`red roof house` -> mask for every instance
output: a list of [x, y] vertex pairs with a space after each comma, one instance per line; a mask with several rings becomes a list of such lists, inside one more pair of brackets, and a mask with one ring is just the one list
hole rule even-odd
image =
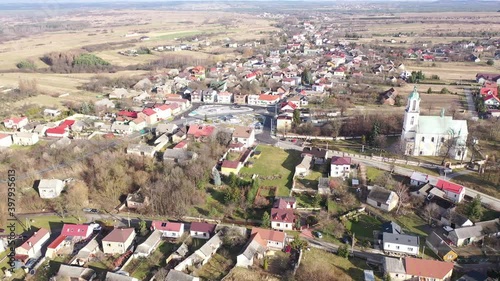
[[137, 112], [133, 111], [129, 111], [123, 110], [117, 113], [117, 117], [118, 116], [126, 117], [134, 119], [137, 118]]
[[462, 201], [465, 195], [465, 188], [462, 186], [458, 184], [447, 181], [440, 179], [439, 179], [436, 184], [435, 186], [443, 191], [444, 191], [446, 199], [447, 199], [456, 203]]
[[205, 137], [209, 137], [214, 133], [215, 129], [215, 127], [214, 126], [204, 125], [198, 125], [194, 124], [190, 126], [189, 129], [187, 133], [188, 137], [192, 137], [196, 138], [196, 139]]
[[216, 232], [215, 231], [216, 225], [202, 222], [192, 222], [190, 228], [190, 234], [192, 237], [204, 239], [209, 239], [211, 235]]
[[293, 209], [284, 209], [272, 208], [271, 211], [271, 227], [272, 229], [281, 230], [293, 230], [295, 222], [296, 217], [294, 213]]
[[79, 239], [83, 240], [84, 239], [88, 238], [92, 234], [93, 228], [92, 229], [89, 225], [75, 224], [64, 224], [62, 229], [61, 234], [62, 235]]
[[9, 129], [18, 129], [23, 127], [27, 125], [28, 123], [28, 118], [26, 117], [13, 117], [5, 119], [4, 120], [4, 126]]
[[42, 246], [47, 242], [50, 237], [50, 231], [42, 228], [37, 231], [27, 240], [20, 246], [15, 249], [15, 255], [22, 259], [35, 257], [36, 255], [40, 253]]
[[152, 224], [152, 229], [161, 231], [163, 237], [172, 238], [177, 238], [181, 237], [184, 232], [184, 224], [182, 223], [173, 222], [165, 221], [153, 221]]
[[406, 274], [417, 277], [418, 280], [447, 280], [451, 277], [453, 270], [454, 266], [454, 262], [446, 262], [434, 260], [429, 260], [416, 258], [407, 257], [405, 260], [405, 264]]
[[337, 157], [335, 156], [331, 158], [331, 165], [351, 165], [351, 158], [349, 157]]
[[67, 137], [69, 136], [68, 127], [61, 126], [57, 126], [59, 127], [50, 128], [45, 131], [46, 136], [49, 137], [59, 137], [57, 138]]

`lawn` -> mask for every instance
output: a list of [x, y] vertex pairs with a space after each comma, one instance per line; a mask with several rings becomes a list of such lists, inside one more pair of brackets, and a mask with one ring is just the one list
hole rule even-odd
[[374, 231], [379, 231], [381, 227], [382, 222], [376, 218], [365, 214], [358, 215], [358, 221], [350, 220], [346, 221], [346, 229], [352, 232], [358, 240], [362, 239], [372, 241], [374, 237], [373, 234]]
[[[333, 271], [338, 280], [364, 280], [364, 274], [363, 270], [367, 269], [371, 269], [364, 260], [356, 258], [345, 259], [334, 254], [313, 248], [309, 251], [305, 251], [299, 268], [297, 274], [300, 275], [300, 271], [313, 272], [319, 270], [325, 271], [325, 270]], [[377, 277], [377, 280], [382, 280]]]
[[217, 252], [209, 261], [209, 262], [199, 269], [194, 272], [194, 276], [199, 276], [203, 280], [219, 280], [226, 276], [236, 263], [236, 257], [241, 251], [241, 247], [231, 247], [223, 245]]
[[465, 175], [460, 175], [453, 178], [454, 182], [458, 183], [470, 188], [498, 198], [500, 197], [500, 189], [492, 182], [487, 179], [487, 175], [483, 176], [479, 175], [479, 174], [475, 172]]
[[265, 272], [260, 270], [243, 268], [241, 267], [235, 267], [227, 277], [225, 277], [225, 280], [230, 281], [259, 281], [263, 280], [272, 281], [278, 281], [281, 279], [276, 278]]
[[366, 171], [367, 181], [372, 180], [370, 181], [374, 181], [386, 171], [384, 171], [370, 166], [366, 166]]
[[[254, 159], [253, 167], [249, 168], [246, 167], [241, 170], [241, 174], [245, 175], [248, 180], [253, 174], [258, 174], [260, 177], [260, 182], [261, 186], [274, 186], [278, 187], [278, 196], [288, 196], [292, 185], [293, 177], [295, 166], [300, 163], [300, 152], [294, 150], [286, 151], [276, 147], [265, 145], [259, 145], [256, 150], [261, 152], [259, 159]], [[263, 179], [270, 176], [279, 176], [282, 178], [272, 179]]]
[[[63, 223], [79, 223], [77, 218], [73, 217], [67, 217], [63, 218], [58, 216], [52, 216], [37, 216], [28, 221], [25, 220], [21, 223], [25, 225], [28, 223], [33, 227], [38, 228], [43, 228], [48, 229], [52, 232], [56, 232], [62, 229]], [[25, 231], [18, 221], [16, 223], [16, 233], [22, 234]]]

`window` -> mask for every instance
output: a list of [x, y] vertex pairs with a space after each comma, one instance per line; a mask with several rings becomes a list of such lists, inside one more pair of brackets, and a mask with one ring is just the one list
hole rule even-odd
[[413, 250], [413, 248], [412, 247], [408, 247], [408, 251], [412, 252]]
[[396, 246], [396, 249], [399, 249], [400, 247], [401, 246]]
[[434, 137], [432, 137], [431, 140], [431, 142], [434, 142]]
[[111, 243], [108, 243], [107, 246], [110, 247], [111, 247]]
[[416, 117], [412, 116], [410, 121], [410, 125], [413, 125], [414, 124], [414, 120], [415, 118]]
[[410, 110], [415, 111], [416, 109], [416, 102], [418, 101], [414, 100], [412, 104], [412, 109]]
[[457, 153], [457, 156], [461, 156], [462, 153], [460, 149]]
[[422, 155], [423, 153], [423, 151], [420, 151], [419, 154]]
[[445, 139], [443, 136], [441, 139], [441, 143], [444, 143]]
[[288, 224], [285, 224], [285, 227], [288, 227]]
[[379, 202], [377, 202], [377, 207], [381, 207], [381, 203]]
[[425, 137], [422, 137], [421, 140], [423, 143], [425, 141]]
[[280, 227], [280, 223], [277, 223], [276, 226], [279, 227]]

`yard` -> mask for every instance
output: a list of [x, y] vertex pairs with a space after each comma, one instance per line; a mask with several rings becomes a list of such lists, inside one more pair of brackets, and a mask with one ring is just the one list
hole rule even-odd
[[[57, 216], [50, 215], [52, 216], [36, 216], [29, 220], [22, 220], [21, 223], [25, 225], [28, 224], [33, 228], [44, 228], [50, 230], [52, 234], [52, 232], [59, 232], [62, 228], [64, 223], [79, 223], [78, 219], [74, 217], [66, 217], [64, 218]], [[20, 234], [24, 232], [23, 228], [19, 222], [16, 222], [16, 233]]]
[[226, 276], [236, 263], [236, 257], [241, 251], [241, 247], [234, 247], [222, 246], [217, 252], [209, 261], [209, 262], [194, 272], [194, 275], [199, 277], [204, 280], [219, 280]]
[[[297, 276], [312, 276], [310, 275], [317, 271], [326, 272], [337, 278], [331, 280], [340, 280], [344, 281], [351, 280], [364, 280], [364, 269], [374, 270], [368, 266], [364, 260], [353, 258], [345, 259], [334, 254], [313, 248], [309, 251], [305, 251], [299, 268], [297, 272]], [[377, 276], [375, 280], [381, 280]]]
[[232, 270], [230, 274], [228, 274], [225, 278], [225, 280], [230, 281], [259, 281], [263, 280], [272, 281], [279, 281], [280, 279], [273, 276], [263, 271], [254, 269], [250, 269], [239, 267], [237, 267]]
[[[292, 185], [295, 166], [300, 163], [300, 152], [295, 150], [291, 151], [286, 151], [276, 147], [265, 145], [259, 145], [256, 150], [261, 152], [261, 156], [257, 159], [253, 159], [253, 167], [249, 168], [246, 167], [241, 170], [241, 174], [245, 176], [246, 179], [250, 179], [253, 174], [259, 175], [261, 186], [273, 186], [278, 187], [277, 196], [288, 196]], [[274, 179], [269, 179], [272, 177], [277, 177]]]
[[356, 239], [361, 240], [361, 239], [366, 240], [373, 241], [374, 235], [373, 236], [374, 231], [379, 231], [381, 228], [382, 222], [376, 218], [365, 214], [362, 214], [357, 217], [357, 221], [355, 220], [347, 220], [345, 224], [346, 230], [350, 231], [354, 234]]
[[145, 258], [140, 258], [133, 261], [127, 266], [126, 271], [130, 273], [134, 277], [140, 280], [147, 280], [152, 277], [152, 272], [157, 269], [166, 265], [166, 259], [175, 249], [177, 245], [163, 241], [161, 241], [159, 246], [149, 257]]

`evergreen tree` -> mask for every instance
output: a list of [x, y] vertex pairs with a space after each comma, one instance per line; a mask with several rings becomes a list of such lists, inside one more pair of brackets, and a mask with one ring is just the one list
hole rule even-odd
[[214, 168], [212, 171], [212, 173], [214, 181], [214, 185], [219, 186], [222, 184], [221, 179], [220, 173], [219, 173], [217, 169]]
[[479, 194], [472, 200], [472, 201], [469, 206], [468, 211], [467, 213], [469, 218], [473, 221], [480, 221], [483, 215], [484, 210], [481, 204], [481, 198]]
[[293, 112], [293, 125], [296, 126], [300, 125], [301, 121], [300, 116], [301, 115], [299, 109], [295, 109]]
[[309, 68], [305, 68], [301, 75], [302, 84], [304, 85], [308, 85], [312, 84], [313, 81], [311, 72]]
[[268, 212], [265, 212], [262, 217], [262, 227], [270, 227], [271, 224], [270, 220], [270, 216]]
[[337, 255], [344, 258], [348, 258], [349, 254], [349, 250], [347, 245], [342, 245], [338, 248], [337, 253]]
[[374, 145], [376, 138], [379, 136], [380, 132], [380, 125], [378, 121], [374, 121], [376, 122], [373, 124], [372, 130], [368, 138], [368, 142], [370, 145]]
[[430, 86], [427, 91], [427, 94], [431, 94], [432, 93], [432, 89]]

